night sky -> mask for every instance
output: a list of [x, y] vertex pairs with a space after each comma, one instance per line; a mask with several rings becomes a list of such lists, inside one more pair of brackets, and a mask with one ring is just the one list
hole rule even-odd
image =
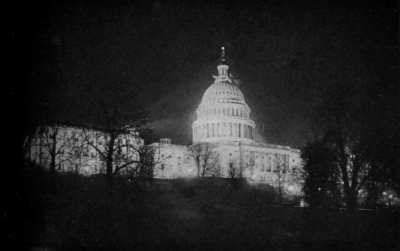
[[[323, 1], [267, 1], [251, 2], [245, 1], [241, 4], [193, 1], [126, 1], [59, 1], [12, 6], [11, 54], [12, 84], [8, 93], [15, 105], [21, 109], [19, 113], [11, 112], [12, 119], [20, 124], [29, 124], [32, 117], [50, 106], [59, 107], [53, 111], [72, 114], [82, 106], [93, 91], [111, 92], [116, 89], [126, 88], [135, 93], [134, 98], [150, 112], [151, 125], [157, 137], [171, 137], [174, 144], [188, 144], [191, 139], [191, 125], [196, 118], [195, 112], [205, 91], [213, 82], [212, 74], [216, 76], [221, 47], [225, 45], [227, 62], [252, 111], [251, 117], [257, 125], [258, 141], [300, 147], [305, 141], [309, 129], [307, 121], [327, 88], [338, 83], [347, 83], [360, 89], [370, 86], [379, 86], [389, 92], [398, 91], [399, 79], [399, 10], [398, 1]], [[73, 120], [73, 116], [65, 115], [66, 120]], [[22, 131], [27, 128], [19, 125]]]

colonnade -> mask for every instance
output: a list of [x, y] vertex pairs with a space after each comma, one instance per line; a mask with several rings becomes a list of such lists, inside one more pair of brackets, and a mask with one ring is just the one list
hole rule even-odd
[[209, 123], [197, 126], [193, 128], [194, 139], [198, 140], [199, 139], [211, 138], [230, 137], [245, 138], [249, 139], [254, 140], [254, 128], [250, 125], [241, 123], [229, 122], [221, 122], [217, 123]]
[[198, 116], [198, 118], [203, 118], [211, 116], [222, 116], [220, 115], [227, 116], [236, 116], [245, 118], [249, 118], [250, 111], [248, 109], [242, 108], [222, 107], [213, 107], [215, 108], [210, 108], [199, 111]]

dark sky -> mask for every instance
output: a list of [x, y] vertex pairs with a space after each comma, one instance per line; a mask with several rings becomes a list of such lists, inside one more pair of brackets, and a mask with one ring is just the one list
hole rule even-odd
[[11, 52], [13, 56], [10, 63], [15, 82], [7, 93], [22, 110], [16, 117], [41, 112], [42, 108], [57, 103], [69, 110], [80, 109], [73, 106], [73, 93], [82, 92], [78, 102], [84, 102], [84, 97], [100, 86], [105, 93], [121, 86], [137, 93], [136, 97], [149, 111], [155, 133], [158, 137], [170, 137], [175, 144], [187, 144], [191, 139], [191, 125], [195, 118], [195, 112], [205, 91], [213, 82], [212, 75], [216, 75], [221, 45], [226, 47], [227, 61], [234, 76], [240, 80], [240, 88], [244, 94], [246, 101], [252, 110], [251, 117], [256, 122], [259, 140], [271, 143], [299, 146], [304, 142], [308, 129], [308, 119], [327, 87], [341, 83], [348, 83], [359, 88], [372, 85], [394, 90], [399, 83], [399, 10], [398, 1], [306, 1], [245, 1], [241, 4], [192, 1], [124, 1], [76, 1], [56, 1], [22, 6], [16, 5], [12, 8]]

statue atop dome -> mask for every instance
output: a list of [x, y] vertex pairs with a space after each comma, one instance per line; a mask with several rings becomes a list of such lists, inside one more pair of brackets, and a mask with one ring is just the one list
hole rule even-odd
[[220, 65], [227, 65], [225, 61], [225, 47], [220, 48], [222, 49], [221, 54], [221, 58]]

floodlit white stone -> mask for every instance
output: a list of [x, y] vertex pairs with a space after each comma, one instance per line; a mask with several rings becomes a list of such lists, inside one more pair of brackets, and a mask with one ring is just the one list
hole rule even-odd
[[[255, 123], [250, 117], [251, 110], [245, 101], [244, 95], [229, 77], [229, 67], [225, 61], [225, 48], [222, 47], [221, 63], [217, 67], [219, 76], [214, 76], [215, 81], [204, 93], [201, 103], [196, 111], [197, 117], [192, 126], [192, 146], [176, 145], [172, 144], [170, 138], [162, 138], [159, 143], [154, 143], [150, 145], [156, 149], [152, 168], [154, 177], [162, 179], [172, 179], [180, 177], [188, 178], [200, 176], [208, 177], [215, 176], [226, 178], [247, 178], [251, 184], [266, 183], [276, 186], [281, 185], [289, 194], [300, 194], [301, 186], [295, 176], [296, 172], [301, 168], [300, 150], [287, 146], [259, 143], [255, 141]], [[74, 156], [58, 154], [56, 171], [63, 172], [67, 171], [90, 175], [97, 173], [104, 173], [105, 163], [91, 146], [86, 148], [82, 146], [82, 132], [90, 133], [95, 140], [96, 147], [103, 148], [108, 135], [92, 129], [88, 130], [77, 126], [60, 125], [57, 137], [59, 140], [58, 147], [64, 146], [63, 152], [69, 151], [73, 153], [72, 149], [79, 145], [80, 152]], [[44, 134], [37, 133], [28, 148], [27, 154], [31, 160], [42, 166], [49, 167], [49, 156], [45, 154], [46, 140], [43, 136]], [[143, 145], [143, 141], [135, 131], [130, 131], [118, 138], [124, 144], [133, 144], [135, 149]], [[137, 153], [130, 152], [130, 157], [139, 158]], [[208, 167], [211, 171], [203, 172]], [[46, 130], [52, 130], [48, 126]]]
[[[285, 146], [260, 143], [255, 141], [255, 124], [250, 117], [251, 110], [245, 101], [244, 95], [229, 77], [229, 68], [224, 59], [224, 48], [222, 48], [221, 62], [218, 66], [218, 76], [214, 76], [215, 82], [205, 91], [201, 103], [196, 111], [198, 119], [192, 124], [193, 138], [193, 145], [207, 144], [213, 149], [212, 164], [217, 166], [219, 170], [219, 177], [231, 178], [234, 170], [252, 183], [268, 183], [274, 186], [278, 185], [279, 178], [282, 185], [289, 194], [300, 194], [301, 186], [297, 181], [294, 173], [301, 168], [300, 150]], [[159, 164], [155, 177], [159, 178], [194, 177], [198, 175], [198, 165], [190, 146], [173, 145], [170, 140], [161, 139], [160, 158], [163, 162]]]

